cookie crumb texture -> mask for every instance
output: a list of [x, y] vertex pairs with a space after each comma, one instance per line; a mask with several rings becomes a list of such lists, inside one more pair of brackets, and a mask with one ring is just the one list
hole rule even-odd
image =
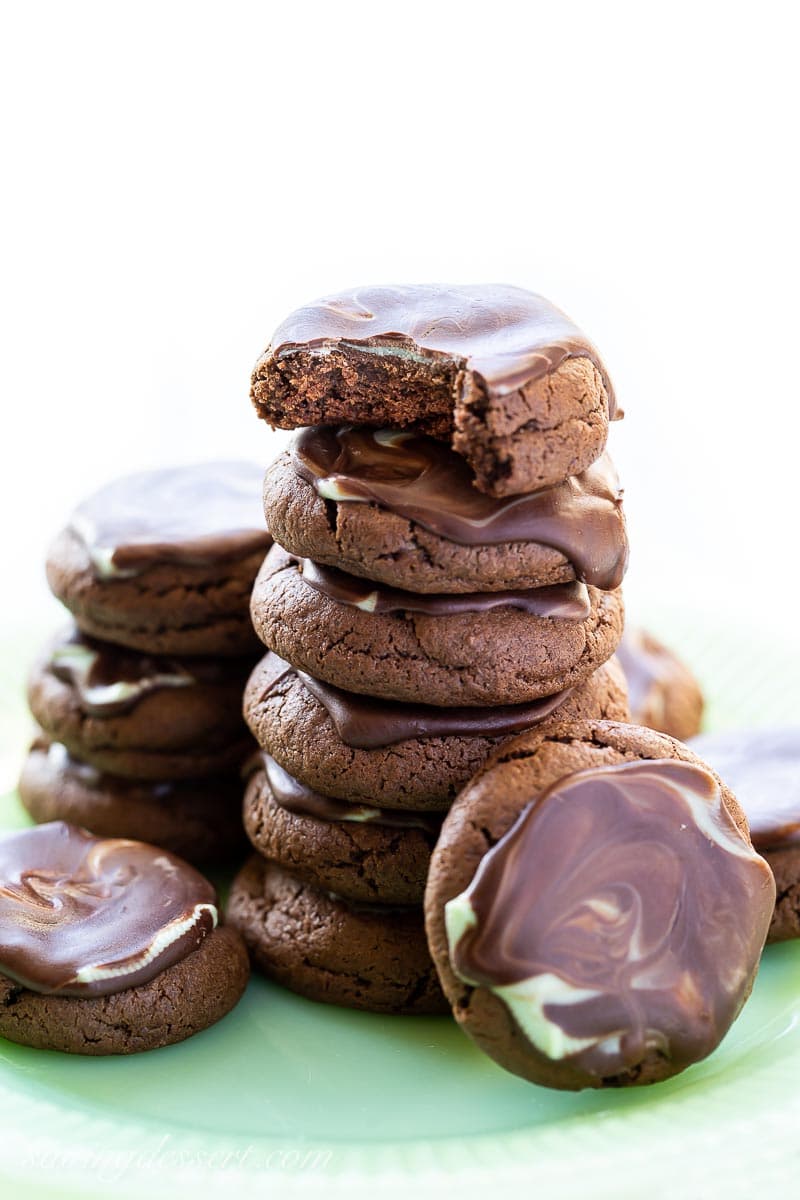
[[256, 967], [290, 989], [313, 1000], [382, 1013], [430, 1014], [448, 1011], [426, 943], [421, 910], [356, 906], [308, 885], [274, 864], [254, 855], [232, 883], [227, 918], [244, 937]]
[[220, 1020], [235, 1006], [245, 989], [249, 975], [249, 965], [242, 939], [232, 928], [222, 926], [206, 937], [197, 949], [146, 984], [108, 995], [89, 998], [62, 997], [31, 992], [0, 973], [0, 1037], [31, 1047], [92, 1056], [132, 1054], [183, 1041]]
[[762, 852], [774, 875], [777, 895], [775, 909], [767, 939], [768, 943], [784, 941], [800, 937], [800, 846], [789, 846], [770, 851]]
[[449, 442], [470, 463], [479, 490], [499, 497], [543, 488], [584, 469], [603, 452], [614, 407], [613, 393], [596, 352], [570, 320], [541, 296], [503, 285], [421, 285], [410, 287], [377, 286], [326, 298], [289, 315], [252, 371], [251, 398], [259, 416], [275, 427], [290, 429], [306, 425], [349, 423], [414, 430]]

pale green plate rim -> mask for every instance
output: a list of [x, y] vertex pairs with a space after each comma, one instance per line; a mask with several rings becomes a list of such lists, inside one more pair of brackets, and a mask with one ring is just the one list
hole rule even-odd
[[[794, 1149], [800, 1113], [800, 1003], [793, 1000], [772, 1015], [767, 1051], [743, 1045], [732, 1067], [735, 1086], [705, 1086], [715, 1079], [713, 1065], [698, 1086], [691, 1071], [671, 1084], [647, 1090], [647, 1104], [562, 1119], [554, 1124], [491, 1134], [381, 1142], [301, 1141], [271, 1137], [245, 1139], [259, 1153], [242, 1162], [223, 1162], [224, 1155], [242, 1154], [243, 1139], [170, 1126], [169, 1157], [157, 1158], [166, 1131], [154, 1122], [76, 1110], [19, 1087], [20, 1075], [5, 1064], [0, 1040], [0, 1102], [4, 1116], [0, 1131], [0, 1179], [23, 1187], [29, 1197], [149, 1194], [151, 1198], [191, 1189], [196, 1196], [217, 1195], [223, 1188], [243, 1197], [252, 1195], [303, 1196], [319, 1194], [322, 1180], [326, 1195], [364, 1196], [380, 1187], [382, 1195], [440, 1196], [443, 1186], [469, 1196], [535, 1184], [563, 1198], [589, 1193], [593, 1196], [672, 1196], [679, 1187], [699, 1195], [751, 1195], [753, 1187], [800, 1176], [800, 1153]], [[669, 631], [716, 690], [712, 725], [730, 724], [735, 720], [789, 722], [796, 707], [795, 673], [800, 663], [798, 646], [770, 638], [757, 641], [749, 630], [717, 628], [711, 641], [692, 616], [663, 613], [656, 626]], [[133, 1147], [139, 1157], [118, 1179], [103, 1179], [80, 1163], [80, 1154], [101, 1148], [109, 1161]], [[800, 980], [800, 945], [772, 948], [770, 964]], [[749, 690], [757, 709], [749, 711], [730, 690], [730, 680], [743, 672], [758, 671], [758, 685]], [[310, 1169], [295, 1160], [266, 1162], [265, 1155], [293, 1150], [318, 1156]], [[713, 1189], [707, 1172], [713, 1168]]]

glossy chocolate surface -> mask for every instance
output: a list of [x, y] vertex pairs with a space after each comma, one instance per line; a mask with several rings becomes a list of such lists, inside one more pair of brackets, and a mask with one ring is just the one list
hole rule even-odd
[[274, 547], [270, 554], [281, 555], [296, 562], [305, 582], [334, 601], [379, 614], [401, 614], [410, 612], [433, 616], [449, 616], [464, 613], [480, 613], [499, 608], [513, 608], [537, 617], [569, 621], [585, 621], [592, 611], [587, 585], [577, 582], [525, 590], [459, 594], [422, 594], [394, 588], [358, 577], [308, 559], [292, 559], [280, 548]]
[[551, 1061], [569, 1057], [571, 1065], [593, 1077], [612, 1078], [656, 1052], [683, 1066], [704, 1057], [719, 1043], [748, 993], [773, 911], [774, 887], [769, 868], [736, 829], [713, 776], [704, 767], [672, 760], [632, 762], [582, 771], [560, 780], [531, 802], [503, 838], [485, 855], [469, 889], [446, 906], [452, 966], [463, 980], [489, 988], [502, 998], [533, 1046]]
[[418, 828], [435, 837], [441, 826], [441, 817], [401, 810], [383, 809], [350, 803], [320, 794], [299, 781], [287, 772], [268, 753], [262, 752], [261, 759], [270, 793], [277, 804], [296, 815], [329, 822], [353, 822], [400, 828]]
[[606, 454], [581, 474], [552, 487], [528, 494], [497, 499], [476, 491], [467, 463], [446, 445], [431, 438], [401, 432], [353, 427], [315, 426], [301, 431], [292, 442], [292, 459], [296, 472], [313, 486], [321, 497], [339, 502], [373, 502], [453, 542], [469, 546], [498, 545], [522, 541], [538, 543], [560, 552], [572, 565], [578, 580], [605, 589], [617, 588], [624, 575], [629, 554], [619, 484], [611, 461]]
[[565, 314], [542, 296], [517, 287], [500, 284], [454, 285], [425, 284], [404, 286], [367, 286], [328, 296], [295, 311], [277, 329], [272, 340], [272, 352], [276, 360], [302, 346], [324, 353], [332, 348], [354, 347], [366, 354], [453, 360], [453, 366], [477, 376], [489, 392], [499, 395], [510, 393], [557, 370], [568, 358], [589, 357], [601, 375], [608, 396], [610, 417], [617, 415], [613, 389], [607, 371], [595, 347]]
[[697, 754], [707, 760], [733, 792], [748, 818], [753, 845], [763, 852], [794, 846], [800, 848], [800, 727], [785, 727], [727, 731], [694, 738], [690, 744]]
[[101, 839], [60, 821], [0, 836], [0, 972], [30, 990], [46, 994], [80, 997], [105, 995], [145, 984], [192, 952], [215, 927], [218, 919], [215, 889], [187, 863], [158, 848], [125, 839]]
[[69, 631], [53, 646], [48, 669], [59, 679], [73, 688], [82, 711], [90, 716], [109, 717], [132, 711], [148, 694], [167, 688], [186, 688], [202, 683], [218, 683], [244, 675], [244, 665], [232, 660], [189, 658], [178, 660], [170, 657], [149, 655], [89, 637], [74, 629]]
[[271, 540], [264, 525], [261, 497], [263, 468], [247, 462], [215, 462], [155, 470], [124, 477], [105, 486], [77, 507], [68, 526], [85, 547], [99, 578], [129, 577], [160, 563], [208, 565], [234, 560], [269, 547]]
[[344, 691], [293, 668], [273, 652], [267, 652], [261, 668], [266, 674], [262, 696], [266, 698], [287, 677], [296, 674], [307, 690], [325, 709], [340, 739], [352, 748], [379, 749], [412, 739], [454, 736], [495, 738], [523, 732], [556, 711], [571, 693], [571, 688], [523, 705], [507, 705], [488, 708], [468, 707], [440, 707], [388, 701]]

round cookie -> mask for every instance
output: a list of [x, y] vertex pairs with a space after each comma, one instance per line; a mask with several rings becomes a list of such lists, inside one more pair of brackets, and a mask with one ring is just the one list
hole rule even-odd
[[486, 709], [433, 709], [424, 705], [409, 705], [354, 696], [298, 673], [276, 655], [270, 653], [255, 667], [245, 690], [245, 717], [256, 740], [287, 772], [318, 792], [355, 804], [420, 811], [444, 811], [498, 743], [534, 725], [544, 730], [564, 721], [597, 718], [628, 720], [625, 678], [613, 659], [571, 692], [521, 706]]
[[263, 469], [247, 462], [214, 462], [140, 473], [114, 481], [84, 501], [55, 540], [48, 554], [47, 575], [52, 592], [68, 607], [82, 631], [113, 643], [157, 654], [240, 656], [256, 648], [247, 610], [253, 580], [271, 541], [264, 525], [260, 503]]
[[276, 865], [255, 854], [233, 881], [228, 906], [228, 920], [243, 936], [256, 967], [285, 986], [313, 1000], [382, 1013], [426, 1014], [445, 1012], [447, 1008], [428, 951], [420, 909], [354, 905], [310, 886]]
[[[343, 689], [414, 704], [421, 698], [431, 705], [489, 706], [526, 703], [580, 683], [612, 655], [622, 633], [624, 614], [621, 591], [605, 592], [575, 584], [526, 592], [495, 607], [491, 594], [414, 597], [311, 563], [302, 564], [277, 545], [270, 552], [256, 580], [251, 605], [254, 626], [262, 642], [294, 666]], [[341, 603], [334, 592], [350, 594], [356, 602]], [[367, 612], [359, 602], [379, 606]], [[306, 570], [318, 586], [307, 583]]]
[[583, 469], [603, 452], [609, 420], [619, 416], [608, 374], [595, 348], [564, 314], [542, 296], [508, 285], [429, 285], [373, 286], [326, 297], [294, 312], [282, 323], [253, 372], [251, 397], [260, 417], [281, 428], [348, 422], [412, 428], [450, 441], [474, 469], [477, 488], [497, 496], [535, 490]]
[[254, 756], [254, 768], [245, 793], [243, 816], [246, 833], [257, 852], [319, 889], [355, 902], [421, 906], [430, 858], [441, 824], [441, 818], [411, 812], [348, 804], [320, 794], [298, 782], [265, 753]]
[[158, 845], [191, 862], [227, 861], [247, 846], [241, 828], [241, 780], [238, 773], [199, 780], [145, 781], [118, 778], [72, 758], [64, 745], [41, 737], [34, 742], [22, 768], [18, 789], [22, 804], [37, 823], [60, 820], [86, 828], [97, 836], [134, 839]]
[[251, 665], [248, 659], [157, 658], [96, 641], [69, 629], [53, 642], [30, 673], [27, 700], [35, 719], [51, 740], [63, 743], [72, 756], [107, 773], [123, 777], [157, 781], [204, 776], [238, 768], [253, 746], [240, 716], [241, 693]]
[[762, 854], [773, 872], [776, 884], [776, 905], [766, 941], [777, 942], [800, 937], [800, 727], [725, 731], [692, 739], [691, 748], [711, 764], [734, 792], [747, 818], [754, 847]]
[[632, 720], [636, 723], [685, 741], [697, 734], [701, 729], [704, 704], [704, 697], [699, 684], [687, 666], [666, 646], [645, 630], [627, 627], [616, 652], [627, 681]]
[[72, 826], [56, 822], [0, 837], [0, 1036], [36, 1048], [91, 1055], [129, 1054], [178, 1042], [212, 1025], [234, 1007], [245, 989], [249, 971], [244, 944], [234, 929], [219, 926], [214, 888], [187, 864], [155, 847], [122, 839], [98, 839]]
[[656, 1083], [709, 1054], [724, 1036], [752, 987], [774, 902], [774, 885], [767, 865], [750, 846], [745, 817], [731, 793], [696, 755], [675, 740], [643, 728], [611, 722], [583, 722], [514, 738], [496, 752], [452, 806], [433, 856], [425, 900], [427, 936], [442, 984], [457, 1020], [484, 1051], [507, 1069], [540, 1084], [565, 1089]]
[[264, 487], [265, 514], [274, 539], [293, 554], [395, 587], [426, 594], [529, 589], [578, 580], [609, 591], [620, 584], [627, 566], [628, 546], [619, 485], [611, 460], [605, 455], [582, 474], [530, 495], [494, 500], [477, 492], [465, 462], [439, 442], [394, 431], [317, 427], [302, 432], [266, 472]]

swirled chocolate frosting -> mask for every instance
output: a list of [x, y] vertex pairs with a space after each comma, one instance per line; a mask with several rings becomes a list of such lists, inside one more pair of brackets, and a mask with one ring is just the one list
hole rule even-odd
[[628, 547], [619, 484], [611, 461], [606, 454], [581, 474], [538, 492], [497, 499], [476, 491], [467, 463], [441, 441], [402, 432], [352, 427], [315, 426], [301, 431], [292, 442], [292, 462], [297, 473], [313, 486], [321, 497], [339, 502], [373, 502], [453, 542], [469, 546], [496, 545], [522, 541], [539, 543], [559, 551], [571, 564], [579, 580], [607, 590], [619, 586], [627, 567]]
[[721, 1040], [748, 995], [773, 911], [775, 892], [770, 869], [734, 826], [714, 777], [703, 767], [673, 760], [632, 762], [582, 771], [560, 780], [531, 802], [503, 838], [485, 855], [469, 888], [445, 906], [452, 968], [466, 982], [489, 989], [501, 998], [533, 1048], [551, 1061], [569, 1058], [571, 1065], [594, 1077], [613, 1078], [654, 1052], [683, 1067], [707, 1055]]
[[200, 874], [183, 861], [158, 848], [131, 840], [95, 838], [85, 831], [60, 821], [0, 836], [0, 972], [30, 990], [46, 994], [81, 997], [106, 995], [144, 984], [189, 955], [217, 925], [216, 891]]
[[735, 794], [747, 817], [754, 846], [764, 852], [800, 845], [800, 727], [786, 727], [727, 731], [692, 739], [692, 749], [712, 765]]
[[365, 805], [353, 804], [320, 794], [304, 784], [287, 772], [266, 751], [260, 755], [270, 792], [276, 803], [288, 811], [301, 816], [329, 822], [354, 822], [401, 828], [418, 828], [434, 836], [439, 832], [442, 818], [412, 811], [373, 808]]
[[306, 559], [295, 560], [279, 547], [274, 547], [270, 554], [286, 555], [287, 560], [297, 562], [303, 579], [308, 585], [337, 602], [378, 614], [399, 614], [411, 612], [432, 616], [448, 616], [463, 613], [478, 613], [500, 608], [515, 608], [537, 617], [571, 621], [583, 621], [591, 614], [591, 604], [586, 584], [576, 582], [532, 589], [460, 594], [423, 594], [385, 586]]
[[270, 652], [269, 659], [276, 659], [275, 671], [266, 691], [271, 691], [289, 674], [295, 673], [311, 695], [324, 707], [340, 739], [350, 747], [364, 749], [384, 748], [410, 739], [456, 736], [495, 738], [527, 730], [557, 710], [573, 689], [566, 689], [528, 704], [497, 706], [489, 708], [445, 707], [387, 701], [344, 691], [287, 665], [285, 670], [278, 671], [279, 657]]
[[248, 462], [215, 462], [155, 470], [126, 476], [107, 485], [76, 507], [68, 526], [85, 547], [98, 578], [131, 577], [156, 564], [210, 565], [236, 559], [269, 547], [271, 540], [264, 525], [261, 497], [263, 469]]
[[48, 668], [59, 679], [73, 688], [81, 708], [88, 716], [109, 717], [132, 711], [142, 699], [153, 692], [167, 688], [185, 688], [201, 683], [214, 683], [235, 678], [237, 673], [244, 676], [244, 665], [237, 662], [198, 658], [176, 659], [163, 656], [152, 656], [99, 640], [72, 629], [53, 645]]
[[492, 394], [505, 395], [555, 371], [567, 358], [586, 357], [592, 361], [602, 377], [609, 401], [609, 417], [617, 416], [613, 389], [606, 369], [595, 347], [567, 316], [542, 296], [510, 285], [486, 284], [449, 286], [430, 284], [407, 286], [369, 286], [328, 296], [295, 311], [277, 329], [272, 340], [272, 354], [278, 359], [300, 346], [316, 347], [322, 352], [341, 344], [354, 346], [369, 354], [451, 359], [459, 369], [477, 375]]

